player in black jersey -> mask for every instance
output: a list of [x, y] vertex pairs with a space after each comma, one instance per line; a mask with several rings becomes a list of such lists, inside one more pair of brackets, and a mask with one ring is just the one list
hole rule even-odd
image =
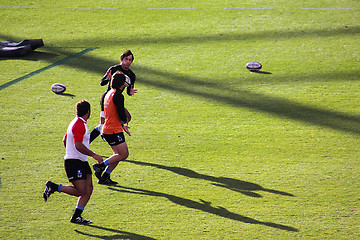
[[101, 86], [104, 86], [108, 84], [107, 90], [105, 92], [102, 96], [100, 102], [101, 107], [100, 120], [100, 124], [92, 130], [90, 137], [90, 142], [92, 142], [95, 138], [99, 136], [101, 132], [105, 121], [104, 112], [104, 107], [103, 105], [105, 96], [107, 92], [111, 89], [110, 82], [112, 76], [115, 72], [119, 71], [125, 74], [125, 76], [129, 78], [131, 83], [127, 88], [126, 91], [129, 96], [133, 96], [137, 91], [134, 87], [135, 79], [136, 81], [136, 76], [130, 68], [131, 65], [134, 59], [133, 53], [129, 50], [126, 50], [120, 57], [120, 64], [118, 65], [113, 66], [109, 68], [101, 80], [100, 83]]

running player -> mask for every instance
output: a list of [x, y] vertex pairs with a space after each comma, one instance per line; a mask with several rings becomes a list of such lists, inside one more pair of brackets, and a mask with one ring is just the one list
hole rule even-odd
[[47, 202], [51, 194], [57, 191], [66, 193], [66, 194], [78, 197], [77, 205], [74, 213], [70, 220], [72, 223], [85, 224], [91, 223], [91, 220], [83, 219], [81, 215], [92, 194], [93, 189], [91, 168], [89, 166], [87, 157], [91, 156], [100, 163], [103, 162], [103, 158], [89, 149], [90, 141], [89, 143], [90, 135], [87, 126], [87, 121], [90, 116], [90, 105], [87, 101], [83, 100], [76, 104], [77, 115], [71, 122], [63, 139], [63, 143], [66, 149], [65, 162], [65, 169], [68, 179], [72, 185], [68, 185], [56, 184], [50, 181], [47, 182], [43, 195], [44, 202]]

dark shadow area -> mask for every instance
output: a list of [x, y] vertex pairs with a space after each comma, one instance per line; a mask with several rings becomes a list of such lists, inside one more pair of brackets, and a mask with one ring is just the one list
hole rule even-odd
[[219, 206], [215, 207], [211, 206], [211, 202], [207, 202], [200, 199], [199, 202], [184, 198], [172, 195], [159, 192], [146, 190], [127, 187], [121, 186], [117, 186], [115, 187], [109, 187], [110, 190], [126, 193], [136, 194], [143, 195], [158, 197], [162, 197], [167, 199], [172, 202], [181, 206], [193, 209], [198, 210], [212, 214], [229, 219], [245, 223], [262, 225], [278, 229], [283, 230], [294, 232], [298, 232], [299, 230], [295, 228], [288, 226], [280, 224], [269, 222], [264, 222], [235, 213], [231, 212], [224, 208]]
[[[83, 39], [74, 39], [70, 41], [62, 41], [61, 45], [80, 46], [87, 46], [91, 43], [101, 43], [101, 45], [113, 45], [117, 46], [120, 42], [122, 46], [140, 44], [138, 45], [149, 44], [155, 44], [159, 43], [166, 44], [174, 44], [178, 43], [182, 44], [212, 42], [222, 42], [227, 41], [256, 39], [257, 41], [264, 40], [268, 41], [270, 40], [275, 40], [301, 38], [326, 37], [353, 35], [357, 35], [360, 31], [360, 26], [346, 26], [332, 29], [323, 28], [311, 29], [287, 30], [288, 31], [274, 30], [266, 30], [258, 31], [254, 30], [250, 32], [241, 33], [231, 32], [201, 34], [188, 33], [191, 35], [184, 35], [164, 36], [158, 35], [154, 36], [150, 35], [140, 36], [142, 37], [127, 35], [123, 37], [110, 38], [104, 34], [102, 38], [96, 35], [94, 38], [87, 37]], [[22, 40], [16, 37], [5, 35], [0, 33], [0, 39], [13, 39]]]
[[259, 74], [273, 74], [271, 72], [261, 71], [251, 71], [251, 72]]
[[72, 97], [76, 97], [77, 96], [69, 93], [57, 93], [56, 95], [64, 96], [74, 98]]
[[115, 233], [115, 235], [108, 236], [96, 235], [90, 234], [77, 230], [74, 231], [84, 236], [96, 238], [101, 239], [120, 239], [139, 240], [156, 240], [156, 239], [149, 237], [137, 234], [119, 230], [107, 228], [91, 224], [86, 226], [98, 229], [104, 231]]
[[0, 57], [0, 61], [7, 60], [18, 60], [35, 61], [41, 61], [39, 60], [46, 61], [52, 61], [52, 59], [59, 56], [58, 54], [45, 52], [39, 51], [34, 51], [23, 57], [11, 57], [6, 58], [4, 57]]
[[[155, 80], [157, 78], [142, 78], [141, 83], [155, 87], [172, 91], [180, 92], [185, 94], [203, 98], [215, 101], [219, 101], [236, 107], [246, 108], [279, 116], [304, 122], [313, 125], [322, 126], [342, 131], [356, 134], [360, 134], [360, 116], [333, 111], [321, 109], [314, 107], [304, 105], [285, 99], [248, 91], [244, 90], [239, 90], [233, 91], [230, 89], [224, 89], [215, 83], [208, 89], [202, 89], [194, 87], [197, 84], [201, 84], [201, 81], [192, 79], [192, 77], [180, 76], [176, 74], [172, 74], [172, 77], [168, 77], [174, 82], [163, 82]], [[164, 76], [170, 75], [168, 73], [156, 73], [159, 71], [143, 67], [136, 67], [141, 71], [150, 74], [156, 74]], [[215, 79], [210, 82], [216, 82]]]
[[[199, 79], [191, 76], [163, 71], [151, 67], [136, 65], [136, 62], [132, 68], [139, 77], [138, 83], [162, 89], [176, 92], [200, 98], [222, 102], [236, 107], [249, 109], [303, 122], [312, 125], [320, 126], [354, 134], [360, 134], [360, 116], [308, 106], [282, 98], [266, 95], [245, 90], [238, 90], [224, 89], [223, 85], [216, 79]], [[109, 67], [118, 63], [87, 55], [81, 55], [81, 61], [68, 61], [61, 63], [67, 66], [97, 73], [102, 76]], [[286, 37], [315, 36], [331, 36], [343, 34], [355, 34], [360, 28], [358, 27], [349, 27], [345, 29], [340, 28], [331, 30], [323, 29], [307, 30], [296, 32], [292, 31], [279, 33], [274, 33], [273, 39]], [[189, 41], [224, 41], [239, 37], [239, 41], [249, 36], [258, 38], [262, 36], [268, 38], [269, 31], [260, 33], [238, 34], [214, 34], [213, 36], [205, 35], [191, 36], [185, 38]], [[164, 43], [168, 42], [179, 41], [178, 38], [165, 37], [167, 38], [154, 38], [148, 39], [148, 41], [160, 42]], [[341, 72], [337, 73], [332, 72], [321, 76], [304, 76], [305, 78], [320, 77], [327, 79], [331, 79], [342, 74]], [[64, 48], [54, 48], [52, 51], [67, 56], [74, 54]], [[356, 70], [351, 73], [347, 73], [348, 77], [354, 78], [360, 74], [360, 70]], [[103, 44], [117, 44], [120, 40], [114, 40], [104, 39]], [[147, 40], [140, 39], [138, 44], [144, 44]], [[76, 45], [82, 44], [81, 41], [76, 41]], [[86, 45], [92, 40], [86, 39]], [[287, 82], [286, 75], [282, 80]], [[131, 39], [135, 41], [130, 43], [136, 44], [137, 40]], [[1, 33], [0, 37], [5, 38]], [[126, 39], [125, 43], [130, 39]]]
[[171, 167], [158, 164], [144, 162], [129, 160], [125, 160], [123, 161], [143, 166], [148, 166], [173, 172], [173, 173], [187, 177], [196, 179], [200, 179], [212, 182], [213, 185], [229, 189], [243, 194], [252, 197], [263, 197], [259, 194], [252, 191], [262, 191], [281, 195], [294, 197], [294, 195], [286, 192], [276, 190], [263, 188], [263, 187], [257, 184], [236, 179], [232, 178], [222, 177], [216, 177], [208, 175], [198, 173], [192, 170], [185, 168], [175, 167]]
[[2, 85], [0, 85], [0, 90], [2, 90], [23, 80], [29, 78], [33, 76], [41, 73], [47, 70], [52, 68], [63, 64], [65, 65], [65, 63], [74, 59], [82, 55], [87, 53], [87, 52], [95, 50], [97, 48], [88, 48], [74, 54], [70, 55], [60, 60], [54, 62], [54, 61], [49, 65], [47, 66], [34, 71], [21, 77], [8, 82]]
[[[300, 121], [314, 125], [327, 127], [337, 130], [356, 134], [360, 134], [360, 116], [359, 116], [307, 106], [285, 99], [257, 93], [251, 92], [244, 90], [238, 90], [224, 89], [222, 84], [215, 79], [198, 79], [191, 76], [167, 72], [144, 66], [134, 65], [133, 71], [144, 77], [139, 78], [139, 83], [162, 89], [168, 90], [215, 101], [220, 101], [226, 104], [232, 105], [236, 107], [246, 108], [279, 116]], [[77, 65], [77, 67], [84, 68], [88, 71], [93, 71], [103, 74], [109, 66], [116, 64], [116, 63], [101, 59], [96, 59], [87, 55], [81, 56], [83, 65]], [[65, 49], [59, 49], [59, 53], [66, 55], [69, 54]], [[74, 67], [73, 62], [67, 62], [64, 64]], [[166, 81], [159, 80], [158, 76], [162, 78], [166, 78]], [[89, 70], [89, 65], [93, 67]]]

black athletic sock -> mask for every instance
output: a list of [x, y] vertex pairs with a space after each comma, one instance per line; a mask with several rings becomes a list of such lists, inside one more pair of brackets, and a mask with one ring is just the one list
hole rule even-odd
[[74, 218], [81, 217], [81, 215], [83, 211], [83, 210], [77, 208], [76, 207], [75, 212], [72, 218]]
[[94, 128], [90, 134], [90, 143], [100, 135], [100, 131], [96, 128]]

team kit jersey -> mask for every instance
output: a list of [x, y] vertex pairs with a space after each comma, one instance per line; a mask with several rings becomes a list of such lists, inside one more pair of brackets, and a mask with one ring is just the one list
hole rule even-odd
[[64, 159], [77, 159], [85, 162], [88, 161], [88, 156], [78, 151], [75, 147], [75, 143], [78, 142], [82, 142], [89, 150], [90, 148], [90, 134], [87, 125], [87, 123], [83, 118], [79, 117], [75, 117], [71, 122], [68, 127], [67, 132], [65, 136], [66, 142], [66, 153]]
[[107, 79], [107, 76], [110, 71], [111, 76], [112, 75], [117, 71], [121, 71], [122, 72], [129, 77], [131, 81], [131, 85], [128, 87], [127, 88], [127, 93], [130, 97], [131, 96], [130, 91], [130, 89], [134, 87], [134, 84], [136, 79], [136, 75], [129, 69], [125, 71], [122, 67], [121, 65], [116, 65], [109, 68], [101, 80], [100, 83], [101, 86], [108, 84], [107, 90], [105, 92], [102, 96], [100, 100], [101, 112], [101, 117], [105, 117], [102, 115], [104, 111], [104, 99], [107, 93], [107, 92], [111, 90], [111, 85], [110, 87], [111, 81]]
[[130, 69], [126, 70], [123, 69], [121, 65], [116, 65], [109, 68], [101, 80], [100, 83], [101, 86], [108, 84], [108, 87], [106, 91], [107, 92], [111, 89], [110, 82], [111, 81], [106, 79], [108, 72], [109, 74], [109, 71], [112, 76], [116, 71], [120, 71], [122, 72], [129, 77], [131, 81], [131, 85], [128, 87], [127, 88], [127, 93], [130, 97], [130, 91], [131, 87], [134, 87], [135, 79], [136, 81], [136, 76]]
[[114, 134], [118, 133], [123, 132], [122, 122], [124, 124], [127, 120], [124, 108], [124, 97], [120, 91], [116, 89], [111, 89], [106, 95], [104, 101], [104, 105], [105, 123], [103, 129], [103, 134]]

